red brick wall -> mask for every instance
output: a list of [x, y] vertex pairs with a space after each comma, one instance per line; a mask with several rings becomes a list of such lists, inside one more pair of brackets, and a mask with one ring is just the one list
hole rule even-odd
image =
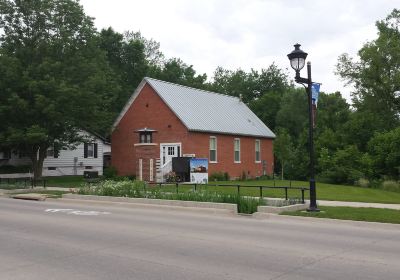
[[[159, 158], [159, 148], [155, 145], [147, 145], [140, 144], [135, 146], [135, 157], [136, 155], [135, 164], [135, 173], [138, 179], [139, 179], [139, 159], [142, 159], [142, 180], [147, 181], [155, 181], [156, 179], [156, 159]], [[154, 160], [153, 161], [153, 178], [150, 178], [150, 159]]]
[[[112, 165], [116, 167], [119, 175], [131, 175], [136, 174], [138, 159], [144, 157], [148, 158], [151, 155], [139, 155], [143, 152], [136, 149], [134, 145], [139, 142], [139, 135], [133, 131], [146, 127], [157, 130], [153, 135], [153, 143], [157, 143], [152, 152], [151, 156], [160, 157], [159, 143], [182, 143], [182, 154], [194, 154], [199, 158], [209, 158], [209, 137], [213, 136], [217, 137], [217, 163], [209, 163], [209, 174], [216, 172], [228, 172], [231, 177], [240, 177], [243, 172], [252, 177], [262, 175], [263, 168], [261, 163], [255, 163], [255, 139], [261, 139], [261, 160], [267, 160], [267, 173], [272, 174], [273, 152], [272, 153], [273, 146], [272, 139], [204, 133], [188, 132], [186, 128], [183, 124], [147, 83], [112, 133], [111, 143], [112, 147]], [[234, 163], [234, 138], [240, 138], [241, 146], [241, 163]]]
[[[209, 175], [215, 172], [228, 172], [231, 177], [240, 177], [244, 171], [247, 176], [253, 177], [263, 175], [263, 169], [262, 160], [267, 160], [267, 174], [272, 174], [273, 154], [273, 144], [272, 139], [260, 138], [244, 136], [236, 136], [219, 134], [201, 133], [195, 133], [191, 132], [187, 142], [183, 145], [182, 150], [186, 153], [194, 153], [199, 158], [209, 158], [209, 140], [211, 135], [217, 138], [217, 163], [209, 163]], [[241, 163], [234, 163], [234, 139], [236, 138], [240, 139], [240, 159]], [[260, 139], [261, 151], [261, 163], [255, 163], [255, 140]]]
[[139, 142], [139, 135], [133, 131], [146, 127], [154, 129], [158, 132], [153, 133], [153, 143], [158, 143], [157, 152], [159, 158], [159, 143], [172, 143], [185, 142], [188, 136], [188, 132], [186, 128], [176, 116], [148, 84], [146, 84], [129, 109], [123, 117], [113, 132], [111, 137], [112, 157], [112, 165], [116, 167], [119, 175], [131, 175], [136, 173], [136, 168], [135, 164], [136, 160], [135, 154], [134, 145]]

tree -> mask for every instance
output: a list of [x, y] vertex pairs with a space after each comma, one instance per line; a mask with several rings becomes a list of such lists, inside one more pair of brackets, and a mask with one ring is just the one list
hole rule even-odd
[[250, 102], [249, 106], [254, 113], [273, 131], [277, 130], [276, 129], [276, 118], [277, 114], [281, 107], [282, 95], [281, 93], [275, 91], [271, 91], [266, 93], [258, 99]]
[[285, 128], [290, 134], [293, 139], [299, 139], [299, 138], [305, 127], [308, 127], [308, 114], [307, 95], [302, 87], [297, 89], [293, 89], [285, 93], [282, 98], [280, 109], [277, 113], [276, 118], [276, 126], [278, 127]]
[[368, 146], [368, 152], [372, 159], [372, 164], [374, 172], [375, 177], [386, 175], [396, 180], [400, 179], [399, 178], [400, 172], [400, 127], [385, 133], [378, 133], [369, 141]]
[[43, 162], [49, 147], [55, 144], [58, 149], [72, 145], [81, 140], [79, 129], [97, 130], [99, 117], [102, 113], [103, 92], [109, 91], [113, 84], [109, 82], [109, 70], [104, 53], [98, 48], [95, 38], [96, 32], [91, 18], [85, 15], [83, 10], [77, 1], [64, 0], [22, 1], [0, 0], [0, 92], [0, 117], [2, 121], [0, 133], [0, 145], [19, 150], [26, 153], [31, 160], [35, 178], [41, 177]]
[[248, 73], [241, 69], [238, 69], [234, 71], [229, 70], [219, 67], [214, 71], [213, 82], [211, 86], [212, 90], [218, 92], [233, 96], [240, 97], [246, 105], [257, 100], [266, 94], [272, 92], [282, 95], [289, 87], [286, 74], [274, 64], [272, 64], [266, 69], [262, 69], [259, 71], [252, 69]]
[[140, 31], [136, 32], [128, 31], [124, 33], [124, 36], [127, 41], [131, 41], [131, 40], [140, 42], [144, 45], [145, 53], [146, 60], [150, 63], [148, 64], [152, 66], [157, 66], [161, 67], [164, 64], [165, 60], [164, 54], [160, 51], [160, 43], [152, 39], [147, 39], [143, 37]]
[[277, 136], [274, 142], [274, 153], [281, 166], [281, 178], [283, 181], [284, 177], [284, 170], [285, 164], [289, 163], [293, 155], [294, 150], [292, 142], [289, 133], [284, 129], [282, 129], [278, 131]]
[[363, 154], [353, 145], [349, 145], [342, 149], [339, 149], [332, 155], [329, 154], [325, 148], [320, 154], [319, 164], [321, 171], [318, 177], [322, 180], [332, 183], [337, 183], [354, 184], [356, 181], [364, 176], [363, 169], [364, 171], [363, 160]]
[[176, 58], [172, 58], [164, 62], [163, 67], [157, 67], [153, 68], [151, 73], [152, 77], [160, 79], [166, 81], [183, 85], [197, 88], [202, 89], [208, 89], [206, 83], [207, 77], [206, 73], [201, 75], [197, 74], [192, 65], [188, 65], [180, 59]]
[[337, 74], [349, 84], [354, 85], [355, 90], [352, 94], [354, 105], [357, 110], [376, 115], [376, 127], [381, 131], [391, 129], [399, 125], [400, 107], [400, 99], [395, 92], [400, 91], [400, 10], [395, 9], [383, 20], [375, 22], [378, 30], [378, 38], [365, 44], [358, 52], [358, 61], [354, 61], [347, 53], [340, 56], [337, 66]]

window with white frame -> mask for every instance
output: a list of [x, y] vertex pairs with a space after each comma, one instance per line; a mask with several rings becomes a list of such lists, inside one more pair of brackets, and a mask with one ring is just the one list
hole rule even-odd
[[210, 153], [209, 157], [210, 162], [217, 162], [217, 138], [213, 136], [211, 136], [210, 139], [209, 147]]
[[94, 143], [91, 143], [87, 145], [87, 157], [94, 157]]
[[258, 140], [255, 140], [255, 162], [259, 163], [261, 162], [260, 147], [260, 140], [256, 139]]
[[236, 138], [235, 140], [234, 138], [234, 162], [236, 163], [240, 163], [240, 139]]

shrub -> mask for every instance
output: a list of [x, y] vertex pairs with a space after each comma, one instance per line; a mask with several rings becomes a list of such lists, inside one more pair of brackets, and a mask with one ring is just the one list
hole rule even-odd
[[133, 181], [136, 180], [136, 175], [128, 175], [127, 177], [128, 179]]
[[176, 173], [172, 171], [171, 171], [166, 174], [164, 176], [166, 182], [176, 182], [177, 178]]
[[240, 181], [244, 181], [247, 180], [247, 176], [245, 171], [243, 171], [241, 177], [240, 176]]
[[209, 176], [209, 180], [210, 182], [215, 181], [228, 181], [230, 178], [229, 174], [226, 172], [215, 172], [213, 173]]
[[121, 181], [115, 181], [108, 180], [97, 183], [99, 184], [87, 184], [80, 188], [78, 192], [79, 194], [109, 196], [125, 197], [140, 198], [161, 199], [205, 202], [228, 203], [238, 204], [238, 213], [246, 213], [251, 214], [257, 211], [257, 205], [265, 205], [265, 200], [256, 198], [240, 196], [236, 194], [222, 194], [205, 190], [194, 192], [182, 192], [178, 193], [168, 192], [162, 192], [160, 188], [152, 187], [151, 188], [145, 183], [141, 181], [131, 181], [127, 180]]
[[366, 188], [370, 187], [370, 182], [369, 180], [364, 178], [361, 178], [355, 182], [356, 185], [362, 187]]
[[382, 187], [384, 190], [396, 192], [400, 192], [400, 186], [399, 182], [391, 180], [386, 180], [382, 183]]
[[103, 172], [103, 174], [104, 178], [108, 179], [112, 179], [116, 177], [117, 175], [117, 171], [115, 167], [114, 166], [110, 166], [106, 168], [105, 168]]

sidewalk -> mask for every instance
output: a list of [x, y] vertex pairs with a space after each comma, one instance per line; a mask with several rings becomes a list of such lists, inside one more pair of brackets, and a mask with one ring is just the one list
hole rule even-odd
[[[400, 210], [400, 204], [392, 204], [374, 203], [354, 202], [334, 201], [330, 201], [318, 200], [316, 205], [325, 206], [340, 206], [351, 207], [370, 208], [384, 208], [391, 209]], [[307, 204], [310, 201], [306, 201]]]

